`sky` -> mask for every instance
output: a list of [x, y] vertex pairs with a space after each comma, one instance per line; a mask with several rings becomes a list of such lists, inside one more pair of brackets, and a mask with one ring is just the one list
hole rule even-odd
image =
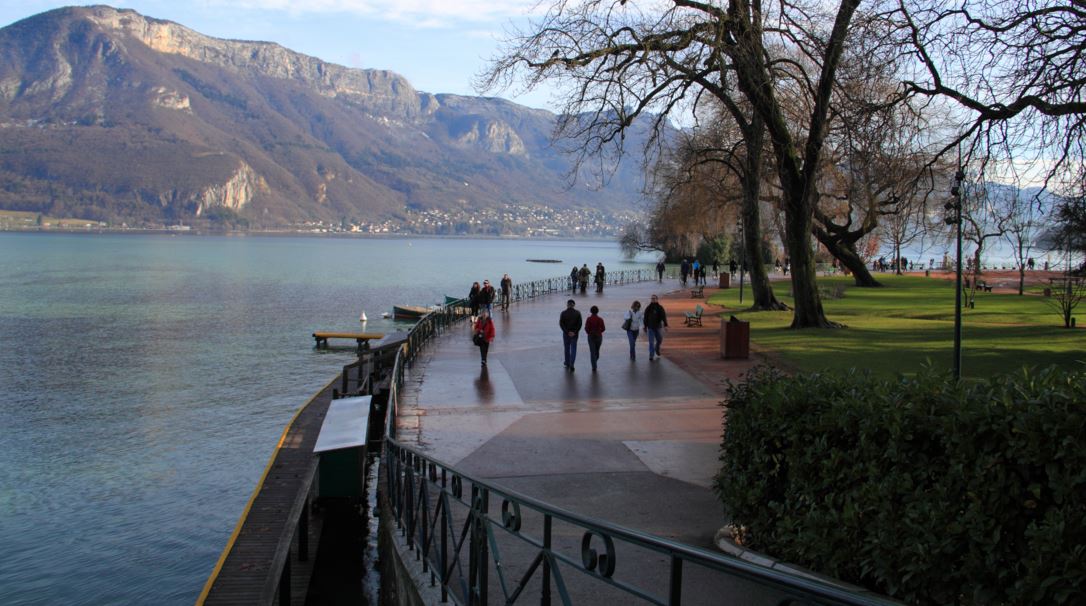
[[[148, 17], [171, 20], [205, 35], [221, 38], [275, 42], [287, 48], [334, 63], [350, 67], [391, 70], [407, 78], [417, 90], [431, 93], [480, 94], [472, 88], [472, 78], [485, 69], [512, 27], [525, 25], [537, 0], [120, 0], [110, 3], [114, 7], [132, 9]], [[73, 4], [46, 0], [0, 0], [0, 27], [42, 12]], [[516, 97], [512, 91], [491, 91], [487, 95], [503, 97], [531, 107], [555, 110], [550, 91], [537, 91]]]

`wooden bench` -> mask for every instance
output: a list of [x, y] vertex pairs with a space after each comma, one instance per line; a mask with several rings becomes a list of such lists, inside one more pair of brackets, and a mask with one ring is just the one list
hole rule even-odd
[[367, 349], [370, 340], [377, 340], [383, 338], [385, 334], [379, 333], [364, 333], [342, 332], [314, 332], [312, 335], [316, 343], [316, 348], [327, 348], [329, 339], [352, 339], [357, 342], [359, 350]]
[[686, 326], [702, 326], [702, 317], [704, 310], [700, 304], [695, 307], [695, 312], [685, 312], [685, 318]]
[[992, 292], [994, 288], [990, 285], [983, 281], [978, 281], [977, 285], [982, 291], [987, 292]]
[[704, 298], [704, 286], [699, 285], [691, 289], [691, 298]]

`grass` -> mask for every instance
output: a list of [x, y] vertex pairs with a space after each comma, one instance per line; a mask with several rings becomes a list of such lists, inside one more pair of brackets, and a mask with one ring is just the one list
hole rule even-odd
[[[755, 347], [779, 358], [783, 363], [803, 371], [840, 370], [853, 367], [868, 369], [879, 374], [916, 373], [926, 361], [936, 366], [951, 368], [953, 352], [954, 284], [943, 280], [908, 276], [878, 276], [886, 287], [874, 289], [853, 287], [851, 278], [819, 278], [822, 291], [844, 288], [843, 298], [822, 300], [827, 317], [848, 327], [840, 330], [790, 330], [791, 312], [741, 312], [736, 287], [713, 295], [708, 303], [725, 306], [725, 313], [751, 322], [751, 338]], [[1069, 368], [1086, 364], [1086, 329], [1063, 329], [1061, 319], [1043, 297], [993, 293], [977, 293], [976, 308], [963, 311], [962, 370], [964, 377], [982, 378], [1028, 366], [1039, 367], [1053, 365]], [[791, 306], [790, 282], [773, 282], [775, 295]], [[1086, 316], [1086, 310], [1078, 310], [1080, 316]], [[745, 301], [750, 302], [748, 288]]]

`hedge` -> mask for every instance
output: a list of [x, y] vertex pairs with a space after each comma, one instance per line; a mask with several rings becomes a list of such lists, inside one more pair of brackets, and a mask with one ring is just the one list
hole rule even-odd
[[1086, 604], [1086, 372], [1061, 370], [1023, 371], [982, 382], [961, 382], [928, 369], [919, 376], [884, 379], [861, 373], [784, 375], [766, 367], [754, 369], [742, 383], [732, 384], [726, 407], [720, 472], [714, 485], [745, 546], [913, 604]]

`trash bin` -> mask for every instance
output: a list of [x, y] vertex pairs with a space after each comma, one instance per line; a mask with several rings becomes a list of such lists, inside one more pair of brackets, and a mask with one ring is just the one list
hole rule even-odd
[[721, 323], [720, 344], [722, 357], [726, 359], [749, 359], [750, 322], [738, 320], [734, 315], [729, 321]]
[[726, 289], [730, 288], [730, 276], [727, 272], [723, 272], [719, 274], [719, 289]]

